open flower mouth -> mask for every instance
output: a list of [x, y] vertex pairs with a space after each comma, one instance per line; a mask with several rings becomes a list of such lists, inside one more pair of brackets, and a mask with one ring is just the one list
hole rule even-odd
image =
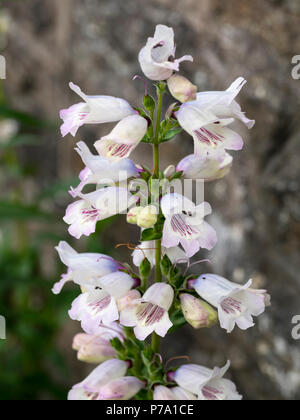
[[198, 140], [202, 143], [215, 147], [216, 147], [225, 140], [224, 136], [210, 129], [209, 131], [208, 129], [203, 127], [199, 129], [194, 131], [196, 135]]
[[165, 46], [165, 42], [163, 41], [158, 42], [155, 46], [154, 44], [153, 49], [157, 49], [157, 48]]
[[106, 296], [106, 297], [98, 301], [90, 303], [89, 306], [96, 315], [101, 312], [110, 305], [111, 301], [111, 296]]
[[221, 305], [222, 310], [227, 314], [230, 315], [241, 315], [244, 309], [242, 303], [234, 298], [229, 297], [222, 300]]
[[85, 395], [87, 399], [87, 400], [92, 401], [96, 401], [98, 399], [99, 395], [98, 393], [94, 392], [90, 392], [86, 391], [85, 394]]
[[98, 218], [99, 212], [100, 211], [94, 208], [88, 209], [86, 208], [81, 211], [82, 218], [83, 216], [82, 223], [84, 223], [89, 221], [93, 221]]
[[107, 147], [107, 155], [111, 157], [119, 158], [123, 158], [127, 157], [129, 153], [130, 153], [133, 147], [133, 145], [120, 144], [116, 143], [118, 144], [112, 144]]
[[90, 112], [80, 112], [78, 115], [79, 122], [80, 121], [82, 121], [86, 119]]
[[213, 401], [221, 400], [225, 400], [225, 395], [223, 391], [219, 390], [218, 389], [211, 386], [205, 386], [204, 388], [203, 386], [202, 393], [203, 397], [207, 400], [215, 400]]
[[199, 230], [194, 226], [187, 224], [183, 216], [179, 214], [175, 215], [171, 218], [171, 227], [174, 233], [178, 234], [181, 236], [183, 236], [188, 239], [191, 239], [196, 236], [199, 235]]
[[156, 305], [155, 305], [151, 303], [143, 303], [138, 306], [137, 311], [137, 316], [138, 322], [144, 326], [149, 326], [153, 325], [158, 322], [163, 318], [165, 311], [165, 310]]

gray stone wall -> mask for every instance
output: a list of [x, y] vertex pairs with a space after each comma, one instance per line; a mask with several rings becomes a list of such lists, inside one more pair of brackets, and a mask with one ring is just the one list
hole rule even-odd
[[[206, 194], [214, 209], [212, 221], [219, 233], [219, 243], [211, 257], [216, 272], [242, 282], [252, 277], [257, 286], [268, 288], [273, 298], [273, 305], [250, 332], [235, 332], [229, 336], [218, 328], [196, 332], [188, 328], [174, 335], [165, 346], [167, 356], [189, 355], [192, 361], [212, 365], [223, 364], [227, 358], [232, 360], [232, 376], [247, 399], [300, 399], [300, 343], [291, 339], [292, 317], [300, 312], [300, 280], [299, 276], [300, 214], [299, 188], [300, 170], [300, 131], [299, 114], [300, 82], [291, 78], [292, 56], [300, 53], [300, 34], [299, 29], [300, 3], [296, 0], [152, 0], [25, 0], [21, 1], [3, 1], [3, 9], [10, 17], [5, 54], [8, 64], [8, 78], [5, 84], [5, 90], [12, 104], [17, 107], [44, 117], [56, 118], [59, 109], [71, 104], [76, 98], [67, 90], [67, 82], [72, 80], [88, 92], [122, 96], [136, 104], [142, 94], [142, 86], [130, 79], [140, 71], [137, 60], [137, 53], [158, 22], [175, 27], [179, 55], [192, 54], [196, 60], [193, 64], [185, 63], [181, 70], [196, 83], [200, 90], [225, 89], [237, 76], [243, 76], [249, 80], [239, 99], [248, 116], [257, 120], [255, 128], [250, 132], [239, 126], [246, 140], [245, 149], [236, 155], [232, 172], [225, 180], [207, 185]], [[42, 182], [65, 177], [78, 171], [80, 163], [72, 150], [74, 144], [71, 140], [61, 141], [58, 133], [41, 139], [44, 147], [40, 147], [33, 159], [44, 159]], [[163, 147], [163, 165], [167, 166], [192, 151], [192, 141], [182, 134], [166, 153]], [[120, 230], [134, 243], [136, 231], [121, 222], [106, 240], [117, 242]], [[107, 131], [105, 126], [85, 129], [81, 134], [90, 143]], [[149, 155], [147, 146], [142, 146], [136, 153], [135, 158], [151, 165], [145, 156]], [[197, 266], [197, 271], [208, 270], [212, 267]]]

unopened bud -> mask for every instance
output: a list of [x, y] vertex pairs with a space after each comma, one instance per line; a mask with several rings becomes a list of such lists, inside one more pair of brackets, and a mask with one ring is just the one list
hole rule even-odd
[[171, 177], [176, 171], [176, 167], [174, 165], [170, 165], [169, 168], [168, 166], [164, 172], [164, 176], [167, 178]]
[[193, 85], [188, 79], [180, 75], [176, 74], [174, 75], [168, 79], [168, 87], [170, 92], [174, 98], [183, 103], [191, 101], [196, 100], [197, 96], [197, 86]]
[[96, 336], [85, 334], [80, 334], [75, 337], [73, 343], [73, 349], [78, 351], [78, 360], [89, 363], [95, 364], [99, 364], [105, 361], [116, 357], [116, 352], [112, 347], [109, 341], [103, 338]]
[[137, 224], [137, 219], [139, 214], [142, 212], [143, 208], [141, 207], [135, 207], [130, 210], [129, 211], [127, 215], [127, 222], [131, 224]]
[[137, 224], [139, 227], [147, 229], [152, 227], [156, 224], [157, 220], [157, 209], [155, 206], [151, 205], [142, 209], [142, 211], [138, 214], [137, 219]]
[[218, 321], [218, 314], [210, 305], [203, 301], [189, 294], [182, 294], [180, 297], [181, 304], [183, 313], [186, 320], [193, 328], [197, 329], [214, 326]]

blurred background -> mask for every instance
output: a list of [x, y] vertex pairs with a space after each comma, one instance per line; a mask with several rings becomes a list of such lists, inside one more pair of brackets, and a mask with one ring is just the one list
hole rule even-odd
[[[134, 105], [140, 105], [144, 87], [131, 79], [136, 74], [141, 74], [136, 56], [159, 22], [174, 27], [179, 55], [193, 54], [195, 62], [182, 64], [182, 72], [203, 90], [223, 90], [240, 75], [249, 80], [238, 100], [249, 117], [256, 119], [256, 126], [250, 133], [240, 125], [238, 129], [244, 135], [246, 146], [242, 153], [236, 153], [232, 173], [223, 180], [206, 185], [206, 198], [213, 204], [214, 212], [211, 222], [218, 231], [219, 244], [210, 256], [215, 272], [239, 282], [254, 278], [255, 286], [269, 289], [274, 304], [258, 321], [256, 327], [246, 332], [236, 331], [229, 336], [218, 327], [196, 332], [187, 327], [169, 337], [164, 349], [165, 358], [187, 354], [193, 362], [209, 366], [222, 365], [229, 358], [232, 362], [231, 376], [246, 399], [281, 400], [300, 399], [300, 342], [291, 339], [292, 317], [300, 313], [299, 247], [300, 243], [300, 126], [299, 113], [300, 81], [292, 78], [292, 57], [300, 53], [299, 0], [184, 0], [8, 0], [0, 1], [0, 53], [6, 57], [8, 78], [0, 83], [0, 314], [7, 318], [7, 341], [0, 341], [0, 399], [65, 399], [69, 388], [84, 377], [90, 368], [77, 361], [71, 347], [73, 335], [79, 331], [79, 325], [68, 320], [67, 311], [77, 291], [71, 287], [64, 290], [60, 296], [53, 296], [50, 290], [65, 268], [60, 265], [54, 247], [61, 240], [67, 240], [80, 251], [107, 252], [119, 259], [128, 259], [131, 251], [113, 247], [122, 241], [137, 243], [138, 231], [119, 217], [99, 225], [97, 234], [87, 240], [75, 241], [70, 238], [62, 219], [66, 206], [71, 200], [67, 193], [69, 185], [76, 185], [78, 172], [82, 165], [73, 149], [77, 141], [83, 139], [90, 145], [109, 131], [110, 126], [89, 126], [82, 129], [76, 139], [60, 139], [58, 112], [79, 99], [68, 88], [69, 81], [79, 84], [86, 93], [125, 97]], [[163, 168], [192, 152], [192, 141], [183, 134], [162, 150]], [[135, 152], [134, 161], [150, 165], [148, 145], [143, 145]], [[200, 273], [212, 270], [211, 266], [199, 265], [195, 269]]]

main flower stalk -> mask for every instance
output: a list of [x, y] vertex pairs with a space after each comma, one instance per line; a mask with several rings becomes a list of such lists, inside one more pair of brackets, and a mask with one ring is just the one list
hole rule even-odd
[[[159, 180], [160, 177], [160, 152], [159, 148], [160, 146], [159, 141], [161, 120], [163, 100], [164, 90], [160, 85], [157, 88], [157, 94], [158, 98], [157, 111], [156, 127], [154, 141], [153, 149], [154, 171], [154, 177]], [[155, 259], [156, 263], [155, 268], [155, 282], [158, 283], [162, 281], [161, 262], [161, 256], [162, 250], [161, 239], [157, 239], [155, 242]], [[160, 340], [159, 336], [155, 333], [153, 333], [152, 338], [152, 348], [155, 353], [159, 353], [160, 347]], [[160, 203], [159, 204], [159, 213], [161, 212]]]

